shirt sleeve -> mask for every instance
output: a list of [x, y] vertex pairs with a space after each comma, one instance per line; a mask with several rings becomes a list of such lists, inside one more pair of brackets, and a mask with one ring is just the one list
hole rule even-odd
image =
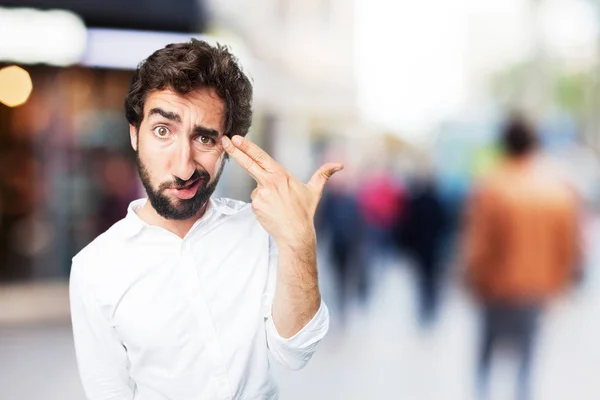
[[274, 241], [269, 237], [269, 281], [267, 285], [266, 298], [266, 309], [265, 318], [267, 342], [270, 353], [277, 362], [286, 367], [293, 370], [298, 370], [304, 367], [312, 357], [316, 350], [318, 344], [328, 331], [329, 325], [329, 312], [326, 304], [322, 301], [317, 312], [309, 322], [298, 332], [293, 336], [289, 338], [283, 338], [277, 330], [273, 320], [271, 311], [275, 287], [278, 256], [278, 252]]
[[132, 400], [134, 396], [134, 385], [129, 375], [127, 351], [109, 322], [101, 312], [91, 292], [82, 278], [81, 271], [74, 260], [70, 278], [70, 306], [76, 356], [81, 381], [88, 400]]

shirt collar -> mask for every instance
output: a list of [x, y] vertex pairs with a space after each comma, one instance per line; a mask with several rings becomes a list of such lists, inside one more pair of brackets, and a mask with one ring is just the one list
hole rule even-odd
[[[122, 221], [121, 231], [126, 238], [132, 238], [150, 225], [141, 219], [137, 213], [146, 203], [149, 199], [145, 198], [141, 198], [131, 202], [128, 207], [126, 216]], [[215, 214], [220, 215], [231, 215], [236, 214], [239, 210], [229, 205], [227, 200], [223, 199], [217, 199], [210, 197], [206, 211], [199, 221], [210, 220]]]

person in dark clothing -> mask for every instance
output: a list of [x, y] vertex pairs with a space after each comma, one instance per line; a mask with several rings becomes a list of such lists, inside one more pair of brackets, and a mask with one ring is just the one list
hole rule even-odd
[[419, 320], [422, 325], [427, 325], [434, 321], [438, 307], [441, 270], [440, 265], [440, 259], [446, 223], [446, 217], [443, 205], [433, 180], [425, 178], [419, 180], [414, 184], [409, 196], [406, 213], [400, 224], [401, 230], [399, 240], [401, 245], [412, 260], [417, 278], [419, 302]]
[[360, 261], [361, 235], [364, 225], [359, 214], [356, 196], [348, 190], [340, 186], [333, 186], [325, 192], [321, 201], [319, 219], [319, 228], [322, 233], [329, 236], [329, 258], [334, 274], [337, 288], [338, 304], [340, 312], [340, 319], [343, 325], [346, 317], [346, 308], [351, 296], [356, 295], [362, 302], [366, 300], [368, 283], [364, 266]]

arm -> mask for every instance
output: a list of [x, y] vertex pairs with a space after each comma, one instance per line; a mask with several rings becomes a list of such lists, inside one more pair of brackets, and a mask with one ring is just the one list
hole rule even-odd
[[[270, 304], [269, 312], [266, 316], [266, 330], [268, 347], [275, 360], [281, 364], [293, 370], [297, 370], [303, 368], [313, 356], [320, 341], [327, 333], [329, 325], [329, 313], [327, 308], [320, 298], [318, 291], [306, 294], [302, 293], [294, 294], [296, 290], [285, 291], [280, 289], [288, 287], [289, 283], [282, 272], [295, 266], [286, 263], [286, 259], [282, 257], [273, 239], [270, 238], [269, 284], [267, 288], [267, 298]], [[313, 295], [318, 296], [318, 304], [309, 303], [315, 308], [305, 312], [306, 304], [302, 304], [305, 296], [309, 297]], [[294, 327], [295, 333], [291, 336], [280, 334], [282, 323]], [[289, 321], [275, 321], [277, 317], [289, 318]], [[286, 307], [297, 310], [294, 312], [286, 312]], [[295, 317], [299, 315], [303, 317], [299, 320]], [[317, 301], [316, 297], [313, 301]]]
[[466, 215], [464, 240], [463, 244], [464, 250], [467, 280], [469, 285], [476, 291], [481, 289], [483, 269], [487, 266], [491, 256], [491, 243], [494, 239], [489, 230], [488, 213], [484, 190], [476, 188], [467, 204]]
[[584, 260], [582, 246], [582, 230], [580, 222], [580, 206], [579, 201], [574, 194], [573, 199], [565, 211], [562, 220], [562, 226], [557, 231], [557, 243], [556, 247], [557, 253], [557, 259], [560, 260], [560, 264], [563, 269], [564, 280], [566, 284], [574, 283], [579, 284], [583, 277], [584, 273], [583, 269]]
[[225, 137], [221, 140], [225, 151], [249, 173], [257, 182], [258, 186], [252, 193], [252, 207], [257, 219], [274, 240], [279, 250], [277, 265], [278, 269], [272, 309], [272, 322], [282, 339], [292, 339], [300, 333], [311, 330], [308, 326], [316, 316], [328, 320], [324, 315], [318, 284], [318, 277], [316, 261], [316, 237], [314, 223], [314, 216], [326, 182], [334, 173], [342, 169], [342, 165], [337, 163], [327, 163], [320, 167], [306, 185], [299, 182], [256, 145], [241, 137], [236, 136], [231, 140]]
[[130, 400], [134, 398], [134, 385], [129, 376], [126, 350], [117, 336], [115, 331], [100, 311], [96, 302], [81, 276], [81, 271], [74, 261], [71, 273], [70, 284], [70, 305], [76, 355], [80, 378], [88, 400]]
[[316, 313], [321, 303], [321, 297], [318, 284], [318, 275], [316, 261], [316, 238], [312, 235], [307, 235], [305, 242], [290, 246], [279, 247], [278, 272], [273, 307], [273, 317], [275, 324], [282, 336], [288, 338], [294, 335], [308, 323]]

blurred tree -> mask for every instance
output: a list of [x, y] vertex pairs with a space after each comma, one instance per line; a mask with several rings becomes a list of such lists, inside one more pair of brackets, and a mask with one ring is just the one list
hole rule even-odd
[[591, 71], [572, 74], [560, 74], [555, 78], [554, 91], [555, 101], [560, 108], [567, 111], [577, 118], [584, 118], [590, 104], [589, 103], [588, 89], [593, 86], [596, 79]]
[[491, 94], [497, 99], [501, 106], [507, 109], [520, 108], [534, 113], [542, 117], [555, 110], [565, 112], [574, 118], [581, 131], [582, 139], [597, 149], [600, 144], [596, 134], [599, 122], [596, 111], [600, 102], [599, 83], [595, 65], [575, 71], [569, 68], [567, 64], [558, 60], [549, 60], [544, 81], [544, 91], [546, 95], [543, 101], [536, 104], [527, 104], [528, 94], [531, 90], [537, 90], [529, 82], [531, 75], [535, 73], [535, 64], [531, 62], [526, 62], [509, 67], [492, 77]]

